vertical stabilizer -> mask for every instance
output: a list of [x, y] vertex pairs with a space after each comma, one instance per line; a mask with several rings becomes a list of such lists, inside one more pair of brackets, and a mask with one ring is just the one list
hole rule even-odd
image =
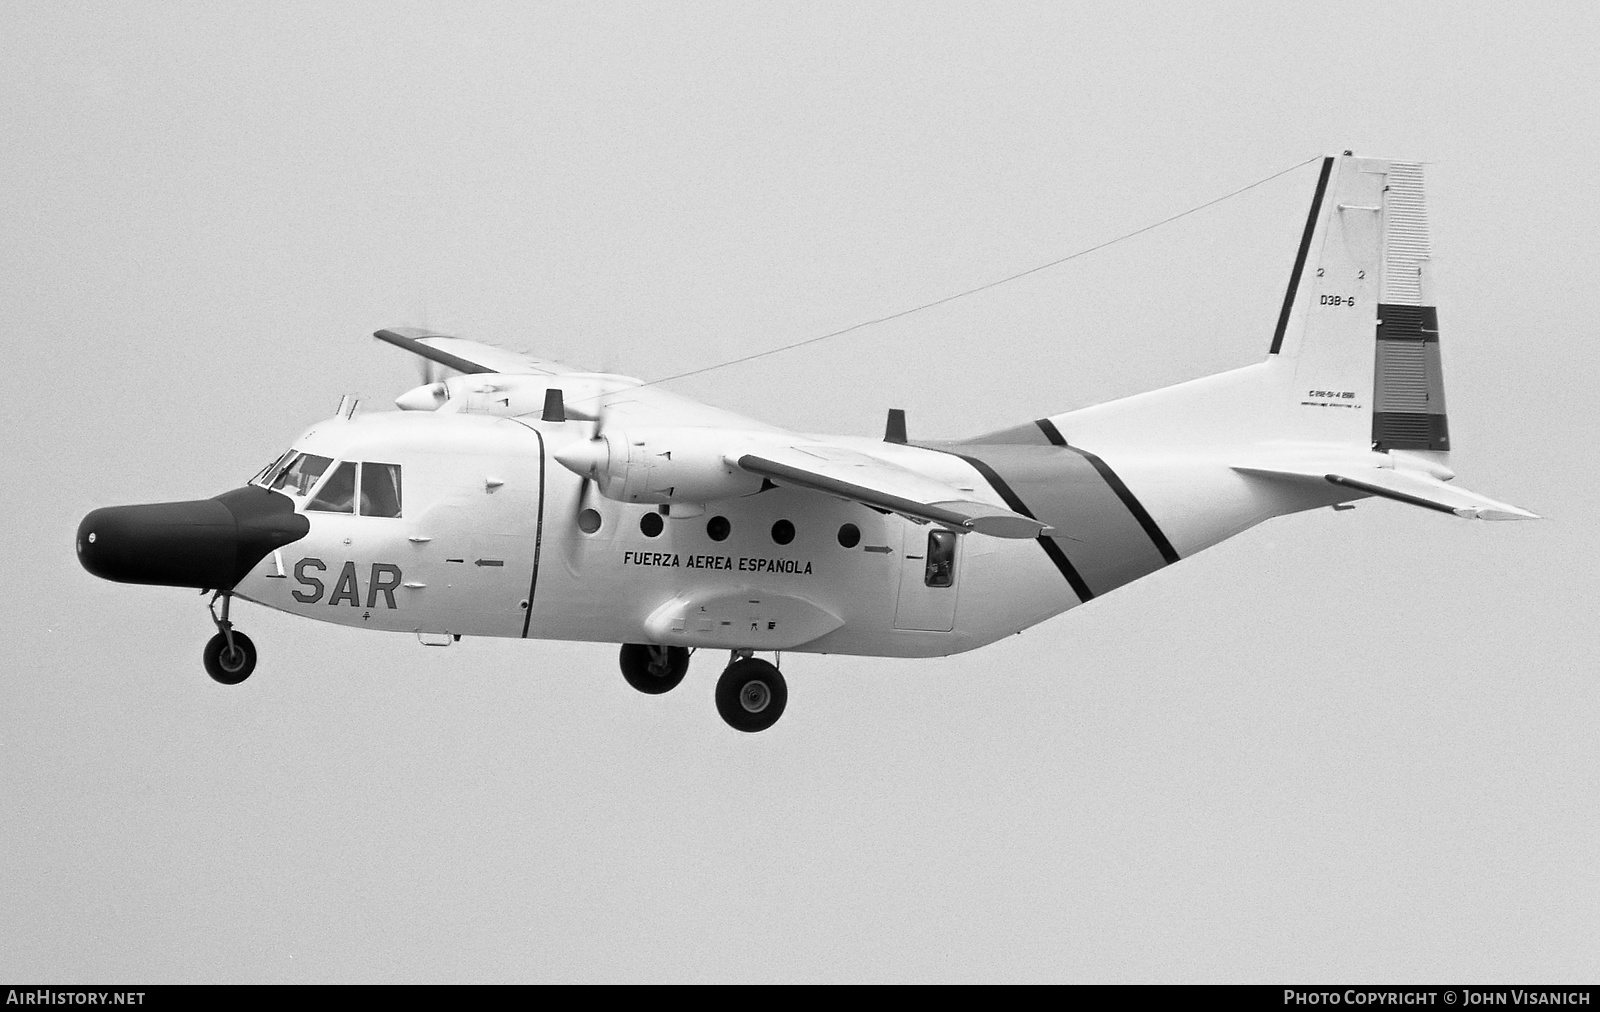
[[1343, 156], [1325, 159], [1270, 352], [1281, 380], [1288, 385], [1286, 437], [1383, 449], [1449, 450], [1439, 349], [1437, 316], [1426, 279], [1430, 249], [1420, 164]]

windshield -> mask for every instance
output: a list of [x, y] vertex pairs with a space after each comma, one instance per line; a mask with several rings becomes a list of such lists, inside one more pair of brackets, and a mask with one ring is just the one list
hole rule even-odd
[[321, 483], [317, 495], [307, 504], [306, 509], [322, 512], [355, 513], [367, 517], [399, 518], [401, 514], [402, 488], [401, 465], [388, 463], [345, 461], [328, 473], [333, 462], [332, 458], [289, 450], [251, 479], [251, 483], [303, 498]]
[[304, 496], [331, 463], [331, 458], [309, 454], [297, 454], [285, 464], [282, 460], [275, 468], [275, 472], [269, 473], [265, 482], [269, 488], [284, 491], [297, 496]]
[[256, 473], [247, 484], [257, 484], [270, 487], [271, 482], [279, 472], [296, 453], [292, 449], [285, 452], [265, 467]]

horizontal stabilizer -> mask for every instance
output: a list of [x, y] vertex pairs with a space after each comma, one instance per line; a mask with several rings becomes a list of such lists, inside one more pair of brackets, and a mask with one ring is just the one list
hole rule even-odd
[[1537, 514], [1446, 483], [1423, 473], [1392, 468], [1348, 466], [1319, 467], [1314, 464], [1298, 464], [1290, 466], [1235, 466], [1234, 470], [1249, 474], [1306, 481], [1323, 481], [1369, 495], [1449, 513], [1469, 519], [1500, 520], [1539, 519]]
[[974, 532], [1001, 538], [1028, 539], [1050, 532], [1050, 527], [1032, 518], [968, 496], [952, 486], [872, 456], [836, 446], [809, 446], [769, 447], [728, 460], [745, 471], [765, 477], [777, 484], [811, 489], [916, 520], [939, 523], [961, 533]]

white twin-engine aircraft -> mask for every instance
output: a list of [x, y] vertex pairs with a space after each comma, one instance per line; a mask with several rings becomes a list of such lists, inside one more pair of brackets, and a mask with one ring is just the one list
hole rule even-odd
[[203, 654], [213, 679], [235, 685], [253, 672], [256, 648], [228, 619], [233, 595], [309, 619], [412, 634], [441, 645], [467, 635], [619, 642], [626, 681], [647, 694], [678, 685], [696, 647], [732, 651], [714, 695], [722, 719], [742, 732], [770, 728], [787, 705], [784, 677], [754, 653], [787, 651], [909, 657], [945, 655], [978, 648], [1145, 576], [1273, 517], [1375, 496], [1475, 519], [1533, 518], [1534, 514], [1449, 484], [1448, 435], [1420, 165], [1344, 155], [1324, 159], [1269, 352], [1259, 364], [959, 441], [909, 441], [902, 413], [891, 410], [884, 439], [794, 433], [696, 402], [621, 375], [582, 372], [475, 342], [416, 330], [381, 330], [375, 335], [455, 373], [399, 396], [397, 412], [356, 416], [352, 407], [313, 427], [245, 486], [206, 500], [95, 509], [80, 524], [76, 552], [87, 571], [113, 581], [210, 589], [216, 633]]

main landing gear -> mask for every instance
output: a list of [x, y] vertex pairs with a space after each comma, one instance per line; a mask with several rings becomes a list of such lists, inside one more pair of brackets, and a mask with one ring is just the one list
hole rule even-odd
[[732, 727], [743, 732], [758, 732], [769, 728], [781, 717], [787, 702], [786, 683], [777, 666], [750, 656], [750, 651], [735, 651], [729, 665], [719, 678], [715, 696], [719, 715]]
[[[787, 682], [774, 664], [754, 658], [751, 650], [735, 650], [728, 666], [718, 680], [715, 696], [718, 713], [732, 727], [743, 732], [758, 732], [769, 728], [781, 717], [787, 702]], [[684, 647], [638, 644], [623, 644], [618, 660], [624, 677], [633, 688], [648, 694], [662, 694], [677, 686], [685, 677], [691, 652]]]
[[[206, 672], [217, 682], [227, 685], [234, 685], [244, 681], [252, 673], [257, 661], [257, 651], [251, 639], [241, 632], [235, 631], [229, 617], [231, 593], [219, 590], [213, 596], [209, 606], [212, 619], [219, 631], [206, 645], [203, 656]], [[221, 615], [217, 614], [217, 603], [220, 598], [222, 604]]]

